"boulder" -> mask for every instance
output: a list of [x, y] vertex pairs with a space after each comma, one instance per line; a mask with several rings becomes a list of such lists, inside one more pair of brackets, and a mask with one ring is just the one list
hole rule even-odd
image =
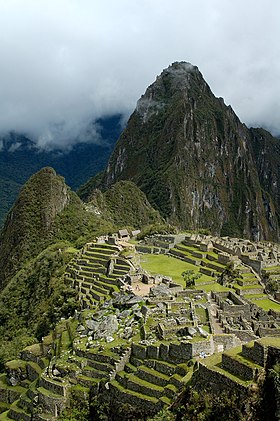
[[154, 297], [158, 297], [169, 296], [170, 294], [170, 290], [168, 286], [169, 285], [164, 284], [160, 284], [150, 289], [149, 296]]

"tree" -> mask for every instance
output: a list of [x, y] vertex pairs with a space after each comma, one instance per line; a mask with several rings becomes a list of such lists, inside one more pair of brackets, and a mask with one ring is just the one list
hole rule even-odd
[[228, 262], [224, 271], [223, 271], [218, 280], [219, 283], [223, 285], [232, 284], [234, 284], [237, 280], [238, 278], [242, 277], [239, 270], [236, 268], [235, 267], [234, 262], [229, 262], [229, 264]]
[[192, 270], [187, 270], [183, 272], [181, 274], [184, 279], [186, 288], [193, 288], [195, 285], [195, 281], [201, 277], [202, 276], [200, 273], [196, 273]]

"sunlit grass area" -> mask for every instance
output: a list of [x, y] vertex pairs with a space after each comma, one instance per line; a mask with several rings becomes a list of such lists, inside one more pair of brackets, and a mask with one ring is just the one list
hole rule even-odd
[[[194, 272], [198, 272], [198, 267], [196, 266], [172, 257], [171, 256], [163, 255], [143, 254], [145, 255], [141, 255], [141, 264], [143, 268], [149, 272], [154, 275], [159, 274], [167, 276], [172, 278], [176, 282], [185, 287], [185, 283], [183, 278], [181, 275], [183, 271], [189, 270], [193, 270]], [[206, 277], [210, 279], [210, 277]]]
[[[185, 283], [181, 273], [187, 270], [192, 270], [196, 273], [199, 272], [199, 267], [197, 266], [166, 255], [160, 255], [146, 254], [141, 256], [141, 264], [143, 268], [149, 272], [154, 275], [159, 274], [167, 276], [172, 278], [176, 282], [185, 287]], [[200, 278], [196, 282], [196, 287], [203, 290], [207, 291], [224, 291], [229, 289], [222, 286], [216, 282], [209, 285], [200, 285], [206, 282], [210, 282], [215, 279], [202, 273]]]
[[197, 286], [197, 288], [203, 289], [206, 292], [214, 291], [215, 292], [221, 292], [228, 291], [231, 289], [220, 284], [216, 282], [215, 283], [207, 285], [202, 285], [201, 287]]
[[279, 312], [280, 312], [280, 304], [277, 303], [273, 301], [268, 298], [264, 298], [266, 299], [259, 299], [257, 300], [251, 299], [252, 302], [261, 308], [267, 311], [271, 309], [276, 311]]

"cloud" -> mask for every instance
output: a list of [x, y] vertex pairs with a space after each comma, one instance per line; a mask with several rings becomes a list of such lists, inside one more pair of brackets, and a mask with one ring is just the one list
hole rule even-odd
[[279, 0], [246, 0], [172, 0], [117, 0], [24, 0], [1, 0], [0, 7], [1, 42], [0, 47], [1, 62], [0, 73], [0, 129], [2, 133], [11, 130], [27, 133], [35, 139], [40, 147], [70, 147], [74, 142], [89, 141], [100, 141], [98, 127], [91, 123], [98, 118], [120, 112], [128, 117], [135, 107], [137, 100], [160, 72], [172, 62], [184, 60], [198, 66], [215, 94], [224, 97], [226, 103], [232, 105], [242, 121], [249, 125], [265, 126], [280, 134], [279, 108], [280, 102], [279, 24], [277, 20], [280, 12]]

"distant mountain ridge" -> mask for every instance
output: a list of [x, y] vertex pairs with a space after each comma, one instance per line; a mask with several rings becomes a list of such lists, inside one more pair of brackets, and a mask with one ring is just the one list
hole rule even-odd
[[139, 100], [136, 108], [114, 149], [106, 169], [98, 181], [89, 183], [89, 190], [92, 185], [106, 189], [119, 180], [132, 180], [146, 194], [149, 201], [169, 222], [188, 229], [210, 228], [213, 233], [258, 239], [279, 240], [280, 212], [279, 192], [280, 178], [280, 141], [262, 129], [249, 129], [241, 122], [230, 106], [226, 106], [222, 98], [216, 98], [197, 67], [185, 62], [176, 62], [162, 72]]
[[66, 179], [67, 184], [74, 190], [104, 168], [106, 165], [115, 143], [121, 132], [121, 115], [117, 115], [98, 120], [98, 124], [100, 127], [100, 144], [94, 143], [81, 143], [74, 146], [71, 151], [56, 150], [50, 151], [38, 149], [33, 141], [26, 136], [13, 132], [4, 136], [0, 136], [0, 227], [3, 223], [6, 215], [13, 204], [21, 188], [30, 176], [45, 166], [51, 166]]

